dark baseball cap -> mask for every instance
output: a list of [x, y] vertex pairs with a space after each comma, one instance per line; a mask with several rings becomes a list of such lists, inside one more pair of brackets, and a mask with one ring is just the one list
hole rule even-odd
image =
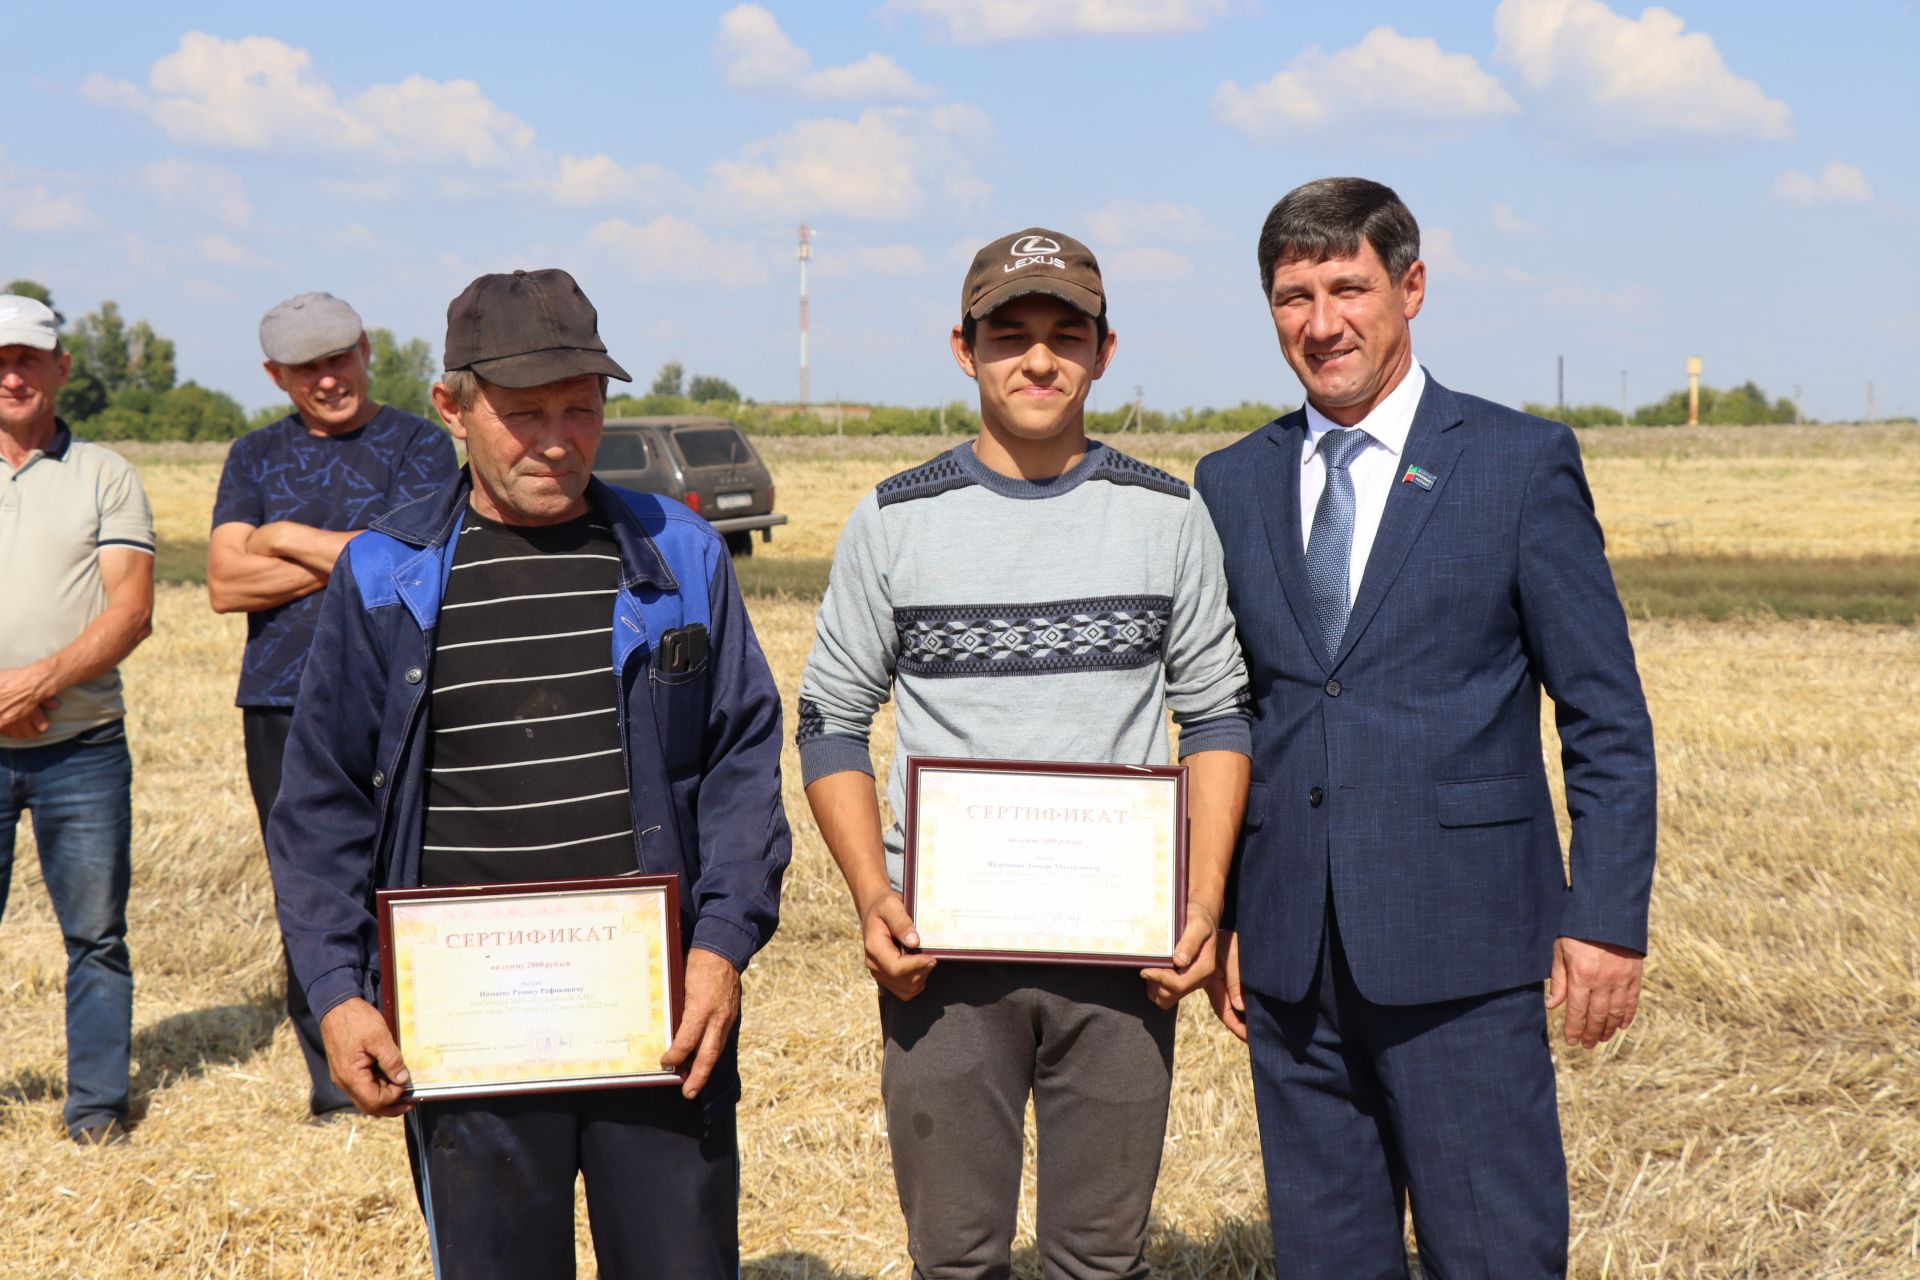
[[1106, 302], [1098, 263], [1091, 251], [1077, 239], [1044, 228], [1032, 227], [991, 242], [976, 253], [963, 286], [962, 314], [979, 320], [1011, 299], [1040, 293], [1061, 299], [1091, 317], [1098, 318], [1105, 314]]
[[480, 276], [449, 304], [444, 364], [447, 371], [466, 370], [503, 387], [525, 388], [595, 373], [630, 382], [632, 377], [610, 357], [597, 331], [597, 312], [570, 274], [558, 268]]

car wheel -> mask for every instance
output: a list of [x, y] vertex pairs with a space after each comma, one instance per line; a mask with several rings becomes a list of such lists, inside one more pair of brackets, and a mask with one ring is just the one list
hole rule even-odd
[[725, 534], [726, 544], [730, 555], [734, 557], [747, 557], [752, 555], [753, 549], [753, 535], [751, 531], [737, 531]]

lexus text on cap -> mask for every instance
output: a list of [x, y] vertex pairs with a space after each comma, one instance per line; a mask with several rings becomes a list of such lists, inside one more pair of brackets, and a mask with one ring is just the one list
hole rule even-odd
[[480, 276], [449, 304], [444, 366], [450, 371], [467, 370], [499, 386], [518, 388], [537, 386], [590, 374], [603, 375], [630, 382], [632, 377], [610, 357], [597, 331], [597, 312], [570, 274], [558, 268]]
[[0, 295], [0, 347], [20, 345], [51, 351], [59, 344], [58, 320], [54, 312], [36, 299], [20, 295]]
[[326, 292], [306, 292], [273, 306], [261, 319], [259, 331], [262, 350], [268, 360], [280, 365], [301, 365], [357, 346], [364, 330], [361, 318], [349, 304]]
[[962, 314], [977, 320], [1014, 298], [1037, 293], [1057, 297], [1095, 319], [1105, 314], [1106, 305], [1099, 266], [1092, 252], [1079, 240], [1044, 228], [1032, 227], [992, 242], [976, 253], [963, 287]]

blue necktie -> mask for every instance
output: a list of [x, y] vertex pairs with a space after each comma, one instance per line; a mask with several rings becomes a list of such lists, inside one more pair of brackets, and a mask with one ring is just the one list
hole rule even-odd
[[1313, 517], [1306, 554], [1309, 581], [1324, 648], [1330, 661], [1339, 650], [1350, 613], [1350, 564], [1356, 505], [1355, 493], [1348, 467], [1349, 460], [1369, 438], [1363, 429], [1331, 430], [1322, 437], [1318, 450], [1326, 469], [1326, 480]]

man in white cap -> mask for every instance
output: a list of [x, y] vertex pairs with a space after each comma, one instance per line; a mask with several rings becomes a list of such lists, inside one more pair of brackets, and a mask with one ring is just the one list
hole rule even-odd
[[[238, 691], [249, 784], [262, 831], [280, 786], [282, 757], [322, 591], [343, 548], [378, 515], [439, 489], [458, 469], [447, 433], [423, 419], [370, 398], [369, 343], [360, 317], [349, 304], [325, 292], [309, 292], [279, 303], [264, 315], [259, 330], [267, 375], [292, 401], [293, 413], [234, 442], [216, 494], [206, 576], [214, 611], [248, 613], [248, 634]], [[353, 1101], [331, 1080], [319, 1028], [299, 983], [289, 979], [286, 1005], [310, 1076], [309, 1108], [316, 1122], [354, 1113]]]
[[71, 370], [54, 313], [34, 298], [0, 295], [0, 574], [6, 607], [0, 609], [0, 911], [4, 913], [19, 815], [30, 810], [45, 883], [69, 953], [66, 994], [68, 1077], [64, 1119], [73, 1140], [90, 1146], [125, 1143], [130, 1087], [132, 980], [126, 937], [126, 910], [130, 878], [131, 774], [118, 665], [151, 631], [154, 538], [150, 508], [132, 465], [112, 451], [75, 439], [56, 414], [55, 397]]

